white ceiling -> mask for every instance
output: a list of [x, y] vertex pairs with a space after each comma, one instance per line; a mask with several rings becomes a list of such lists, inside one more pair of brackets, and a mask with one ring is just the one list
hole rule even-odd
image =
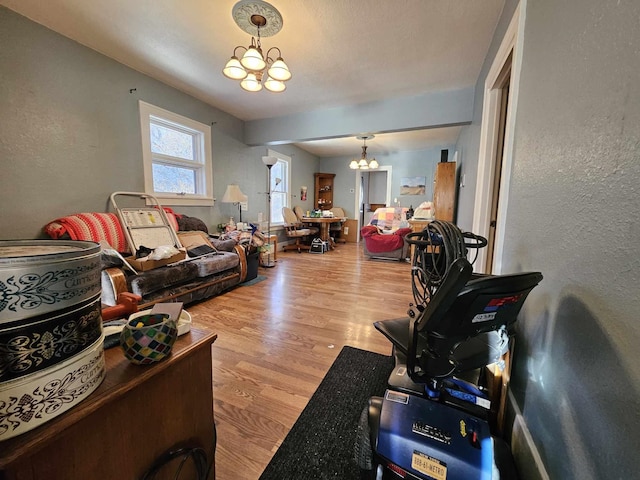
[[[187, 93], [243, 120], [261, 119], [325, 108], [345, 106], [391, 98], [470, 87], [475, 84], [505, 0], [270, 0], [283, 16], [283, 29], [274, 36], [262, 39], [263, 50], [277, 45], [293, 74], [285, 92], [277, 94], [266, 91], [247, 93], [237, 83], [223, 76], [221, 70], [236, 46], [250, 44], [250, 36], [237, 26], [231, 16], [234, 0], [0, 0], [1, 4], [53, 30], [137, 70]], [[455, 142], [460, 128], [447, 128], [378, 135], [370, 144], [370, 153], [418, 149]], [[353, 145], [362, 145], [355, 137], [311, 142], [297, 145], [319, 156], [353, 155]]]

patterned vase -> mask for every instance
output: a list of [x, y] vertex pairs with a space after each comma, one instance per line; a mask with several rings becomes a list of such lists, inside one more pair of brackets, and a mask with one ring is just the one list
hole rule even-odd
[[173, 345], [178, 335], [177, 327], [174, 320], [169, 320], [169, 315], [165, 314], [149, 314], [131, 319], [124, 327], [120, 336], [120, 345], [122, 346], [125, 356], [133, 363], [142, 365], [156, 362], [161, 360], [170, 354]]

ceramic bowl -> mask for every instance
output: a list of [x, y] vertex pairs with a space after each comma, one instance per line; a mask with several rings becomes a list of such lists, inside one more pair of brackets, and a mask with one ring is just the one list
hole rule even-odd
[[[179, 320], [177, 324], [178, 336], [182, 335], [189, 332], [191, 327], [192, 322], [192, 318], [189, 312], [183, 309], [180, 314]], [[129, 321], [137, 318], [151, 313], [151, 309], [147, 309], [131, 314], [129, 317]]]
[[14, 241], [0, 241], [0, 329], [4, 323], [29, 318], [72, 307], [99, 294], [101, 287], [100, 245], [94, 242], [80, 241], [46, 240], [16, 240]]
[[100, 384], [106, 375], [103, 344], [103, 335], [88, 348], [63, 362], [33, 374], [14, 380], [0, 383], [0, 442], [29, 431], [51, 420], [70, 409], [87, 398]]
[[126, 358], [135, 364], [145, 365], [160, 361], [170, 354], [178, 334], [177, 326], [175, 320], [169, 320], [169, 314], [146, 314], [129, 319], [125, 325], [120, 335], [120, 343]]
[[62, 362], [92, 345], [102, 335], [102, 328], [100, 294], [72, 309], [55, 312], [41, 317], [14, 322], [9, 326], [0, 326], [0, 382], [8, 381], [40, 371]]

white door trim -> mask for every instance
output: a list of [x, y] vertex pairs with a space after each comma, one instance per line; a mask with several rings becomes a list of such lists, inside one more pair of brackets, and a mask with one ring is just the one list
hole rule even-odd
[[361, 219], [359, 214], [360, 210], [360, 206], [359, 202], [361, 186], [360, 177], [361, 179], [361, 173], [375, 171], [387, 171], [386, 194], [386, 205], [391, 205], [392, 174], [392, 165], [386, 166], [379, 166], [379, 168], [370, 170], [355, 170], [355, 190], [354, 210], [356, 213], [358, 220], [358, 233], [362, 227], [361, 223]]
[[[496, 149], [500, 111], [500, 102], [502, 93], [497, 84], [500, 74], [510, 55], [512, 63], [505, 135], [502, 170], [497, 222], [495, 236], [492, 272], [497, 274], [501, 273], [504, 244], [504, 233], [508, 203], [508, 194], [513, 156], [513, 134], [521, 65], [521, 46], [526, 0], [524, 0], [517, 6], [485, 81], [480, 145], [472, 231], [477, 234], [488, 237], [491, 206], [492, 185], [494, 174]], [[485, 272], [487, 257], [485, 249], [480, 249], [474, 266], [475, 272]]]

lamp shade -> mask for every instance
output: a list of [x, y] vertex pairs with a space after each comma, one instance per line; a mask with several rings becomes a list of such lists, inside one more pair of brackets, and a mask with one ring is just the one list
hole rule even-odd
[[375, 158], [374, 159], [373, 158], [369, 164], [369, 168], [374, 169], [376, 169], [380, 166]]
[[266, 81], [265, 82], [264, 87], [268, 90], [272, 92], [276, 92], [276, 93], [284, 91], [286, 89], [286, 85], [282, 81], [273, 79], [272, 77], [268, 77]]
[[247, 202], [248, 198], [247, 195], [243, 194], [237, 184], [231, 184], [226, 186], [226, 190], [223, 196], [222, 201], [224, 203], [238, 203]]
[[247, 77], [247, 72], [244, 68], [240, 63], [239, 59], [234, 55], [226, 64], [223, 70], [223, 74], [228, 78], [236, 80], [241, 80]]
[[249, 73], [246, 78], [242, 80], [240, 84], [243, 89], [252, 92], [257, 92], [262, 89], [262, 85], [260, 81], [258, 81], [256, 75], [253, 73]]
[[261, 53], [256, 47], [252, 46], [247, 49], [240, 61], [243, 67], [249, 70], [256, 71], [261, 71], [266, 67], [266, 63]]
[[278, 159], [277, 157], [271, 156], [263, 156], [262, 159], [263, 163], [268, 167], [271, 167], [277, 163]]
[[290, 71], [288, 67], [282, 58], [283, 57], [279, 57], [270, 67], [268, 71], [268, 75], [272, 78], [283, 82], [289, 80], [292, 76]]
[[352, 160], [349, 166], [352, 169], [357, 169], [359, 168], [358, 161], [354, 159], [355, 160]]

